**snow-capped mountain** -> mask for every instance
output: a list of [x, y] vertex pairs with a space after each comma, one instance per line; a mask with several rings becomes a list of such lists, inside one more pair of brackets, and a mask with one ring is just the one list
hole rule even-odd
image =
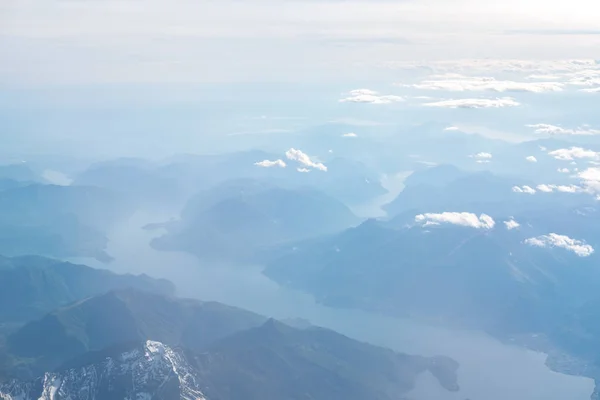
[[5, 400], [162, 400], [206, 400], [197, 381], [194, 369], [189, 365], [181, 353], [159, 342], [148, 341], [132, 349], [112, 355], [97, 355], [89, 364], [52, 373], [48, 373], [32, 382], [13, 381], [0, 386], [0, 399]]

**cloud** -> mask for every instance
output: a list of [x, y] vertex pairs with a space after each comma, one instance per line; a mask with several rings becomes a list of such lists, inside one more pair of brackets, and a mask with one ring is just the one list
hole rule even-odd
[[525, 240], [524, 243], [533, 246], [545, 248], [549, 248], [556, 247], [565, 249], [574, 253], [580, 257], [586, 257], [591, 255], [594, 251], [593, 247], [580, 240], [573, 239], [567, 236], [554, 233], [531, 238]]
[[596, 192], [600, 192], [600, 168], [596, 167], [590, 167], [578, 173], [577, 176], [581, 181], [581, 183], [587, 191]]
[[278, 167], [285, 168], [286, 164], [283, 160], [279, 159], [278, 159], [273, 161], [269, 160], [265, 160], [258, 162], [254, 163], [254, 165], [261, 167], [267, 168], [274, 167]]
[[480, 98], [476, 99], [457, 99], [437, 101], [437, 102], [424, 103], [424, 105], [429, 107], [450, 108], [478, 109], [483, 108], [498, 108], [519, 106], [521, 104], [509, 97], [502, 97], [504, 98], [488, 99], [484, 99]]
[[359, 136], [355, 133], [350, 132], [352, 133], [347, 133], [340, 135], [343, 137], [351, 138], [355, 138]]
[[592, 93], [600, 93], [600, 86], [598, 87], [590, 88], [580, 89], [581, 92]]
[[600, 158], [600, 153], [592, 150], [584, 149], [580, 147], [572, 147], [568, 149], [560, 149], [549, 152], [548, 154], [554, 157], [555, 159], [565, 161], [570, 161], [576, 159], [588, 158], [591, 159], [596, 159]]
[[534, 93], [555, 92], [559, 92], [563, 90], [564, 84], [557, 82], [520, 82], [497, 80], [492, 77], [471, 77], [458, 74], [451, 74], [444, 76], [440, 76], [441, 79], [426, 80], [416, 84], [408, 85], [400, 85], [425, 90], [449, 91], [454, 92], [478, 91], [505, 92], [530, 92]]
[[544, 184], [539, 184], [541, 185], [537, 185], [536, 188], [538, 191], [547, 193], [552, 192], [553, 192], [553, 188], [551, 186]]
[[583, 191], [583, 188], [579, 186], [575, 185], [553, 185], [551, 186], [557, 190], [557, 191], [567, 193], [578, 193]]
[[297, 171], [303, 173], [308, 173], [311, 171], [307, 168], [297, 168]]
[[562, 173], [570, 173], [570, 170], [567, 168], [559, 168], [558, 167], [557, 172]]
[[535, 194], [536, 192], [537, 191], [529, 186], [525, 185], [521, 187], [517, 186], [514, 186], [512, 189], [513, 192], [518, 193]]
[[528, 156], [524, 159], [526, 159], [526, 161], [533, 163], [537, 163], [538, 160], [537, 159], [535, 156]]
[[377, 92], [369, 89], [356, 89], [346, 93], [344, 98], [340, 99], [339, 102], [346, 103], [344, 102], [359, 103], [382, 104], [387, 104], [400, 102], [404, 102], [406, 100], [404, 98], [399, 96], [393, 95], [381, 95]]
[[424, 226], [437, 225], [444, 223], [447, 223], [456, 225], [481, 229], [490, 229], [494, 227], [495, 221], [488, 215], [482, 213], [479, 217], [475, 214], [466, 212], [444, 212], [442, 213], [432, 213], [420, 214], [415, 217], [415, 221], [419, 223], [423, 223]]
[[300, 150], [295, 149], [291, 148], [285, 153], [286, 157], [290, 160], [296, 161], [305, 166], [323, 171], [327, 171], [327, 167], [322, 163], [318, 162], [314, 162], [309, 156]]
[[520, 227], [520, 224], [518, 222], [511, 218], [510, 220], [504, 222], [505, 225], [508, 230], [516, 229], [516, 228]]
[[486, 152], [481, 152], [473, 155], [471, 155], [468, 157], [479, 159], [492, 159], [493, 157], [494, 156], [490, 153]]
[[572, 185], [567, 185], [545, 184], [540, 184], [535, 187], [540, 192], [547, 193], [551, 193], [555, 191], [566, 193], [580, 193], [585, 190], [581, 187], [576, 185], [570, 184]]
[[449, 126], [444, 129], [444, 131], [459, 131], [460, 129], [459, 127], [453, 126]]
[[530, 124], [525, 126], [532, 128], [536, 134], [561, 135], [596, 135], [600, 134], [600, 130], [596, 129], [591, 129], [589, 126], [585, 125], [573, 129], [569, 128], [564, 128], [559, 126], [548, 124], [538, 124]]
[[390, 62], [386, 63], [387, 67], [391, 68], [413, 70], [428, 70], [440, 73], [446, 72], [450, 72], [454, 73], [458, 71], [471, 73], [476, 72], [497, 72], [520, 73], [527, 73], [531, 75], [554, 75], [558, 74], [575, 73], [595, 68], [599, 65], [595, 59], [573, 59], [551, 60], [515, 59], [455, 59], [426, 63], [421, 63], [406, 61]]

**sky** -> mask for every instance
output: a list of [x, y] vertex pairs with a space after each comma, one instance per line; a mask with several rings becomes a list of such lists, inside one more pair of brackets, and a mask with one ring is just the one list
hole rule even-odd
[[596, 1], [484, 0], [319, 0], [5, 0], [0, 2], [0, 139], [3, 145], [0, 152], [56, 152], [112, 154], [164, 154], [191, 150], [198, 152], [229, 150], [254, 143], [241, 141], [246, 134], [284, 134], [336, 121], [350, 121], [348, 131], [355, 131], [362, 126], [406, 126], [428, 123], [459, 127], [464, 131], [517, 142], [543, 135], [527, 125], [546, 124], [577, 133], [600, 128], [594, 100], [600, 95], [600, 63], [594, 62], [600, 43]]
[[0, 3], [0, 51], [3, 55], [0, 71], [0, 83], [13, 85], [66, 84], [227, 82], [265, 82], [269, 81], [308, 82], [368, 78], [378, 68], [396, 61], [426, 61], [467, 58], [521, 58], [545, 59], [594, 57], [600, 42], [600, 30], [595, 17], [600, 6], [594, 0], [575, 0], [567, 2], [531, 0], [520, 1], [466, 0], [347, 1], [339, 0], [218, 0], [102, 0], [6, 0]]

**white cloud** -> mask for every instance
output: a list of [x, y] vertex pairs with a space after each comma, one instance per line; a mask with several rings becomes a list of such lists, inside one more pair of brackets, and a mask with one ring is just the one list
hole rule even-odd
[[493, 155], [491, 153], [487, 152], [481, 152], [473, 155], [471, 155], [468, 157], [479, 159], [492, 159], [493, 157]]
[[578, 193], [583, 191], [583, 188], [579, 186], [575, 185], [552, 185], [557, 191], [567, 193]]
[[342, 137], [353, 138], [355, 138], [359, 136], [355, 133], [349, 132], [351, 133], [348, 133], [342, 134]]
[[525, 243], [533, 246], [545, 248], [554, 247], [562, 248], [570, 251], [581, 257], [586, 257], [591, 255], [594, 251], [593, 247], [580, 240], [573, 239], [567, 236], [554, 233], [531, 238], [525, 240]]
[[452, 74], [444, 76], [438, 76], [439, 79], [426, 80], [417, 84], [407, 85], [401, 85], [418, 89], [459, 92], [472, 91], [512, 92], [530, 92], [534, 93], [553, 92], [558, 92], [563, 90], [564, 84], [557, 82], [520, 82], [497, 80], [492, 77], [471, 77], [458, 74]]
[[581, 92], [592, 93], [600, 93], [600, 85], [599, 87], [589, 88], [584, 89], [580, 89]]
[[327, 171], [327, 167], [322, 163], [318, 162], [314, 162], [309, 156], [300, 150], [291, 148], [285, 153], [288, 159], [296, 161], [305, 166], [323, 171]]
[[286, 164], [283, 160], [279, 159], [278, 159], [273, 161], [269, 160], [265, 160], [258, 162], [257, 162], [253, 165], [266, 168], [275, 167], [286, 168]]
[[520, 224], [518, 222], [511, 218], [510, 220], [504, 222], [505, 225], [508, 230], [516, 229], [516, 228], [520, 227]]
[[355, 89], [343, 95], [347, 96], [339, 100], [339, 102], [365, 103], [378, 104], [387, 104], [401, 102], [406, 100], [402, 97], [394, 95], [381, 95], [377, 92], [369, 89]]
[[600, 134], [600, 130], [596, 129], [593, 129], [586, 125], [580, 127], [574, 128], [564, 128], [559, 126], [548, 124], [543, 124], [530, 124], [525, 126], [532, 128], [536, 134], [561, 135], [581, 135], [583, 136], [596, 135]]
[[537, 163], [538, 160], [537, 159], [535, 156], [528, 156], [524, 159], [526, 159], [526, 161], [534, 163]]
[[562, 173], [570, 173], [570, 170], [567, 168], [559, 168], [558, 167], [557, 172]]
[[503, 98], [489, 99], [477, 98], [479, 99], [459, 99], [445, 100], [428, 103], [424, 103], [424, 105], [429, 107], [450, 108], [481, 109], [479, 108], [498, 108], [519, 106], [520, 104], [512, 98], [508, 97]]
[[449, 126], [444, 129], [444, 131], [459, 131], [460, 128], [455, 126]]
[[541, 185], [537, 185], [536, 188], [538, 190], [541, 192], [547, 192], [545, 193], [553, 192], [553, 187], [550, 186], [545, 184], [539, 184]]
[[546, 74], [534, 74], [527, 76], [527, 78], [525, 79], [532, 80], [553, 81], [555, 81], [560, 79], [562, 78], [558, 75]]
[[535, 187], [539, 192], [550, 193], [556, 191], [564, 193], [579, 193], [583, 191], [583, 188], [579, 186], [571, 184], [572, 185], [567, 185], [545, 184], [540, 184]]
[[473, 213], [463, 212], [444, 212], [442, 213], [432, 213], [420, 214], [415, 217], [416, 222], [425, 224], [423, 226], [438, 225], [444, 223], [446, 223], [480, 229], [490, 229], [494, 227], [495, 221], [488, 215], [482, 213], [479, 217]]
[[584, 149], [580, 147], [572, 147], [568, 149], [560, 149], [549, 152], [548, 154], [552, 156], [556, 159], [564, 161], [570, 161], [576, 159], [588, 158], [591, 159], [596, 159], [600, 158], [600, 153], [592, 150]]
[[489, 159], [480, 159], [475, 161], [477, 162], [475, 163], [482, 164], [487, 164], [491, 162]]
[[593, 59], [569, 59], [547, 60], [519, 59], [454, 59], [427, 63], [419, 63], [407, 61], [391, 62], [385, 63], [389, 68], [431, 70], [439, 73], [450, 72], [456, 75], [456, 72], [475, 73], [501, 72], [514, 73], [529, 73], [531, 79], [542, 76], [546, 80], [553, 80], [557, 75], [574, 74], [598, 67], [598, 62]]
[[537, 191], [529, 186], [525, 185], [521, 187], [517, 186], [512, 187], [512, 191], [518, 193], [535, 194], [536, 192]]
[[311, 171], [307, 168], [301, 167], [303, 168], [297, 168], [297, 171], [303, 173], [307, 173]]
[[577, 176], [580, 179], [583, 186], [587, 191], [596, 192], [596, 193], [600, 192], [600, 168], [596, 167], [590, 167], [578, 173]]

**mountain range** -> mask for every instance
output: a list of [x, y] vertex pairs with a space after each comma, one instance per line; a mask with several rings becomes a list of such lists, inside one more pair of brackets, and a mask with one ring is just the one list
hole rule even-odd
[[180, 220], [165, 224], [168, 233], [153, 241], [153, 247], [163, 250], [184, 250], [207, 260], [248, 261], [259, 248], [287, 241], [340, 231], [361, 221], [343, 203], [314, 189], [286, 189], [255, 180], [236, 180], [226, 182], [198, 194], [190, 199], [181, 214]]
[[3, 353], [12, 363], [9, 367], [13, 377], [0, 382], [0, 398], [14, 400], [44, 399], [51, 400], [81, 398], [99, 400], [140, 398], [174, 400], [261, 398], [266, 400], [305, 399], [327, 400], [333, 398], [391, 400], [398, 398], [412, 389], [418, 376], [429, 371], [447, 391], [458, 391], [457, 373], [458, 363], [446, 357], [426, 357], [405, 355], [354, 340], [329, 330], [312, 326], [301, 329], [239, 309], [216, 303], [209, 303], [131, 290], [119, 290], [92, 297], [59, 309], [38, 320], [29, 323], [9, 337]]

